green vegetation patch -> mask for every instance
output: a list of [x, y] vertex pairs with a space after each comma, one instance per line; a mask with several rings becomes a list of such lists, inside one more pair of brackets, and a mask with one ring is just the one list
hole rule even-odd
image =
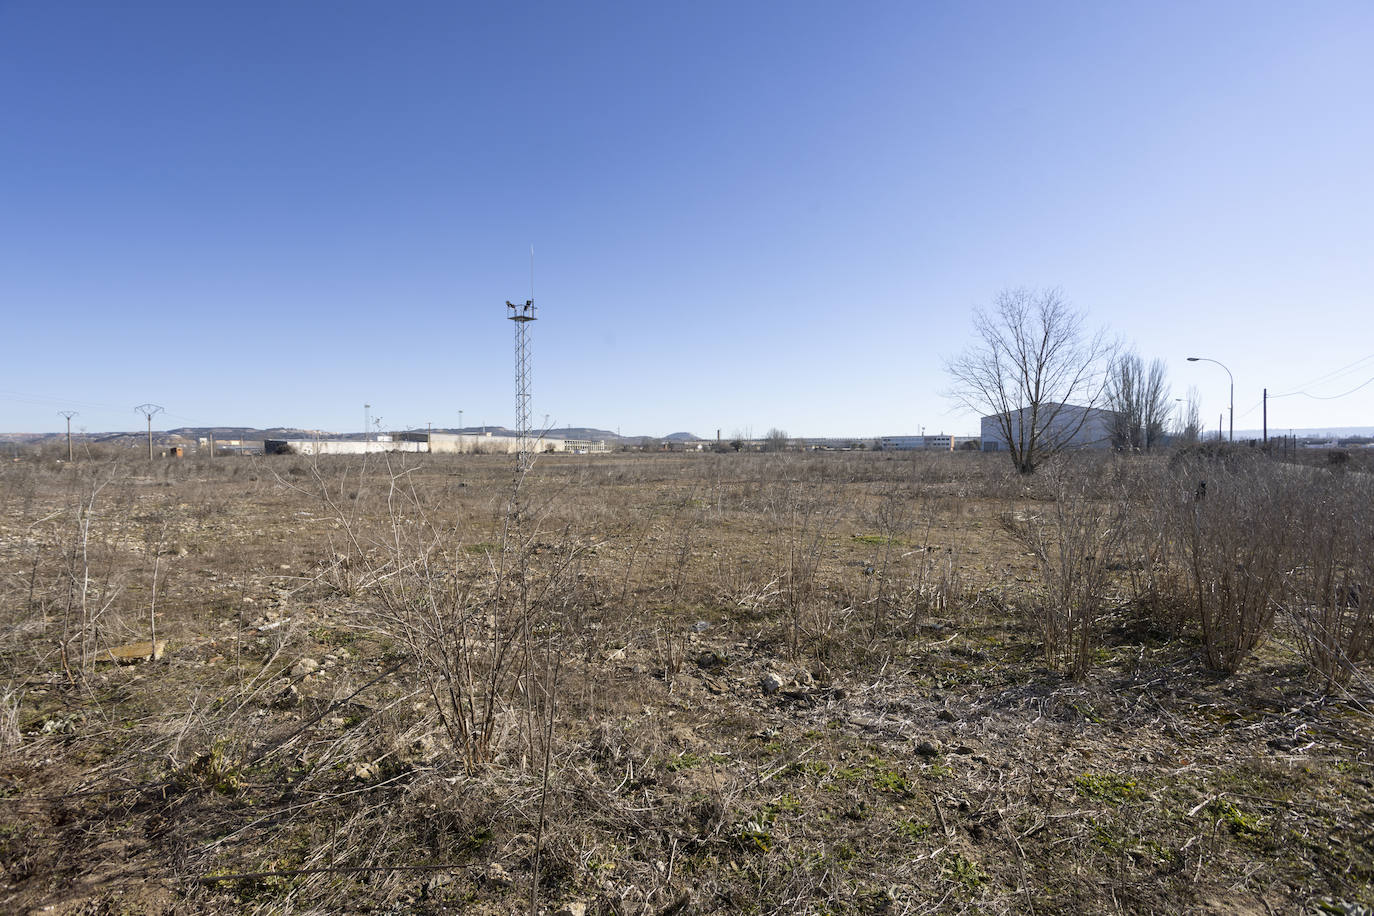
[[1117, 804], [1142, 798], [1144, 794], [1135, 780], [1114, 774], [1086, 772], [1072, 780], [1075, 786], [1082, 795], [1103, 800], [1111, 804]]

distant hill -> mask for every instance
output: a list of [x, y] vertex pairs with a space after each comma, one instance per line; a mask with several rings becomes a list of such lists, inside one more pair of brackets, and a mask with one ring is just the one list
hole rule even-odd
[[662, 438], [671, 441], [703, 441], [697, 436], [689, 432], [674, 432]]

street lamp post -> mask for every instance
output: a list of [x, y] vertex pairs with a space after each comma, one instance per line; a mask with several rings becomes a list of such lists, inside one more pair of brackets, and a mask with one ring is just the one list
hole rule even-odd
[[1223, 364], [1215, 359], [1196, 357], [1186, 357], [1187, 361], [1193, 362], [1200, 361], [1212, 362], [1223, 368], [1227, 373], [1230, 380], [1229, 431], [1229, 440], [1234, 442], [1234, 379], [1230, 370]]

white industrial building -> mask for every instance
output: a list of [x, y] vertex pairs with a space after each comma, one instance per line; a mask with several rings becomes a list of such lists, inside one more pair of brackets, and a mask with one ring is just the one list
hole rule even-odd
[[[1041, 405], [1035, 415], [1039, 441], [1052, 450], [1067, 448], [1111, 448], [1114, 411], [1061, 403], [1048, 403]], [[1029, 407], [1006, 413], [986, 416], [981, 419], [981, 442], [983, 451], [1004, 451], [1009, 449], [1008, 431], [1018, 443], [1030, 440], [1031, 411]]]
[[[268, 454], [294, 454], [311, 455], [401, 452], [445, 454], [513, 454], [519, 451], [520, 437], [493, 433], [465, 434], [406, 432], [394, 436], [380, 436], [366, 440], [314, 439], [269, 439], [264, 442], [264, 451]], [[535, 452], [565, 452], [583, 454], [608, 452], [605, 440], [584, 440], [531, 436], [531, 449]]]
[[953, 451], [970, 441], [979, 441], [977, 437], [968, 437], [940, 434], [936, 435], [896, 436], [883, 437], [878, 440], [881, 448], [885, 450], [912, 450]]

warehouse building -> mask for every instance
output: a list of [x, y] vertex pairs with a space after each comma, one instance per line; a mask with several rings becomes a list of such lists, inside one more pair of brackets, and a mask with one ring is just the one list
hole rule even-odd
[[[1097, 408], [1058, 403], [1041, 404], [1036, 414], [1039, 440], [1054, 450], [1084, 448], [1110, 448], [1114, 412]], [[981, 419], [982, 451], [1008, 451], [1008, 432], [1018, 443], [1030, 439], [1031, 408], [1023, 408], [1016, 411], [986, 416]]]

